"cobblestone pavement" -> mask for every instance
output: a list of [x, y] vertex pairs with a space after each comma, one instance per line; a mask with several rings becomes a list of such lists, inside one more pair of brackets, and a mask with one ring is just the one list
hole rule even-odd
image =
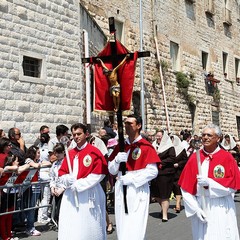
[[[183, 210], [178, 214], [175, 213], [173, 209], [175, 205], [175, 201], [171, 200], [170, 204], [169, 215], [169, 220], [166, 224], [161, 222], [160, 213], [160, 206], [156, 203], [151, 203], [150, 208], [147, 228], [146, 239], [151, 240], [192, 240], [191, 231], [191, 227], [190, 220], [186, 218], [184, 210]], [[22, 232], [16, 234], [20, 239], [37, 240], [57, 240], [57, 232], [51, 229], [51, 225], [45, 225], [36, 223], [36, 228], [43, 233], [38, 237], [28, 237]], [[235, 197], [235, 201], [237, 210], [238, 226], [240, 226], [240, 192]], [[117, 240], [116, 231], [115, 231], [110, 235], [108, 235], [107, 240]], [[115, 226], [114, 214], [110, 212], [110, 218]], [[131, 226], [129, 226], [129, 230], [131, 230]]]

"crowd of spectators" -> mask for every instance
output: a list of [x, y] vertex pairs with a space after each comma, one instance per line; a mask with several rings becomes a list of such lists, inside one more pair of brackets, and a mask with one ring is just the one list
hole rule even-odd
[[[20, 174], [27, 169], [34, 168], [38, 170], [38, 180], [50, 183], [41, 186], [41, 188], [37, 185], [32, 186], [23, 192], [23, 198], [28, 198], [25, 202], [30, 202], [30, 205], [33, 209], [20, 214], [16, 218], [11, 214], [0, 216], [0, 236], [2, 240], [14, 239], [12, 230], [22, 221], [26, 229], [26, 233], [31, 236], [38, 236], [42, 234], [34, 228], [34, 224], [35, 220], [46, 225], [53, 220], [57, 224], [62, 195], [65, 188], [58, 180], [58, 171], [65, 156], [65, 150], [60, 138], [66, 136], [69, 140], [67, 144], [68, 149], [76, 148], [76, 144], [72, 139], [67, 126], [59, 124], [56, 128], [56, 136], [51, 139], [49, 134], [51, 130], [48, 126], [42, 125], [39, 131], [39, 136], [31, 146], [27, 148], [20, 129], [15, 127], [9, 129], [6, 135], [3, 129], [0, 129], [0, 184], [5, 185], [1, 181], [3, 176], [10, 171]], [[191, 131], [185, 129], [177, 134], [169, 133], [163, 130], [156, 131], [155, 133], [141, 132], [142, 137], [148, 140], [153, 145], [161, 160], [159, 167], [158, 177], [151, 181], [151, 201], [160, 203], [161, 208], [162, 222], [168, 222], [168, 216], [169, 200], [173, 195], [176, 200], [175, 212], [178, 213], [182, 210], [181, 201], [181, 192], [177, 183], [183, 169], [188, 159], [195, 150], [195, 143], [201, 144], [201, 137], [197, 135], [192, 135]], [[107, 159], [111, 154], [114, 148], [118, 143], [118, 138], [117, 123], [112, 124], [108, 118], [97, 133], [89, 133], [87, 141], [98, 148]], [[240, 168], [240, 141], [227, 133], [223, 136], [219, 146], [232, 154]], [[109, 173], [101, 183], [107, 195], [107, 206], [113, 206], [114, 199], [113, 197], [115, 178]], [[113, 225], [108, 215], [108, 207], [106, 210], [107, 234], [111, 234], [114, 230]], [[54, 202], [55, 209], [53, 218], [50, 211], [47, 207], [41, 207]], [[1, 204], [6, 198], [6, 193], [1, 189]], [[8, 210], [12, 209], [14, 199], [10, 198]], [[6, 206], [2, 203], [0, 207], [1, 212], [6, 211]], [[39, 203], [39, 210], [34, 208]], [[2, 223], [6, 223], [7, 227]]]

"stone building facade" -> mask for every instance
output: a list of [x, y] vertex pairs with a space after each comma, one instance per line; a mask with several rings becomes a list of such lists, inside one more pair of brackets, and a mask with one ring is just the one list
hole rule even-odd
[[[224, 132], [239, 137], [240, 125], [239, 95], [240, 59], [239, 37], [240, 23], [239, 1], [207, 0], [202, 1], [186, 0], [150, 0], [144, 1], [124, 0], [120, 1], [94, 0], [35, 0], [25, 1], [1, 0], [0, 5], [0, 49], [1, 53], [0, 62], [0, 97], [1, 105], [0, 121], [5, 131], [12, 126], [19, 127], [25, 135], [29, 144], [35, 138], [41, 125], [45, 124], [49, 125], [53, 133], [57, 124], [65, 124], [69, 126], [75, 122], [89, 123], [87, 119], [89, 110], [87, 100], [87, 90], [85, 66], [81, 65], [81, 58], [87, 55], [84, 51], [85, 47], [84, 32], [90, 34], [89, 43], [90, 48], [89, 53], [95, 55], [103, 46], [108, 35], [108, 17], [114, 17], [116, 21], [117, 36], [130, 51], [136, 51], [140, 49], [140, 27], [139, 23], [140, 15], [140, 1], [142, 8], [143, 50], [151, 51], [151, 56], [144, 59], [144, 96], [145, 122], [146, 130], [151, 131], [157, 128], [166, 128], [170, 131], [177, 133], [183, 129], [193, 129], [197, 134], [203, 126], [212, 121], [219, 124]], [[139, 60], [137, 66], [133, 97], [133, 111], [139, 111], [139, 98], [141, 90]], [[94, 131], [106, 116], [90, 112], [90, 121]], [[88, 13], [87, 17], [83, 13], [82, 9]], [[27, 71], [30, 64], [31, 71]]]
[[65, 1], [57, 0], [53, 1], [43, 0], [18, 1], [6, 0], [0, 1], [0, 49], [1, 53], [0, 62], [0, 106], [1, 110], [0, 117], [2, 128], [6, 131], [11, 127], [16, 127], [20, 128], [27, 143], [31, 144], [38, 134], [41, 125], [46, 124], [50, 126], [52, 134], [54, 134], [56, 125], [63, 124], [69, 126], [73, 123], [82, 121], [83, 117], [84, 102], [82, 96], [84, 92], [81, 77], [81, 57], [79, 45], [80, 39], [79, 15], [80, 9], [78, 1], [71, 0]]
[[[205, 124], [212, 122], [220, 125], [224, 133], [229, 133], [238, 138], [240, 134], [239, 84], [240, 66], [239, 32], [240, 28], [240, 2], [225, 0], [206, 0], [202, 1], [188, 0], [173, 0], [131, 1], [127, 0], [119, 1], [93, 0], [83, 0], [82, 3], [88, 10], [106, 34], [108, 33], [108, 18], [113, 16], [117, 22], [117, 31], [122, 32], [120, 39], [130, 51], [140, 50], [140, 28], [139, 21], [140, 17], [139, 4], [141, 3], [143, 38], [144, 50], [151, 51], [151, 57], [144, 59], [145, 109], [146, 129], [150, 131], [157, 128], [166, 128], [176, 133], [185, 128], [192, 129], [197, 135]], [[138, 64], [134, 90], [134, 96], [138, 97], [141, 90]], [[189, 80], [188, 88], [179, 88], [178, 81], [179, 72]], [[140, 101], [134, 98], [132, 103]], [[163, 84], [162, 84], [160, 71], [162, 74]], [[166, 94], [164, 98], [163, 89]], [[159, 54], [159, 58], [155, 57]]]

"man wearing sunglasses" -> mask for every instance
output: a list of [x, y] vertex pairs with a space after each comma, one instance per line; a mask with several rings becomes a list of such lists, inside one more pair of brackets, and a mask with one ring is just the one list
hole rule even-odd
[[21, 135], [20, 129], [16, 128], [10, 128], [8, 132], [8, 136], [10, 140], [12, 145], [11, 152], [13, 155], [17, 156], [20, 164], [20, 166], [22, 162], [23, 164], [25, 160], [25, 154], [27, 149], [25, 145], [25, 142], [22, 136]]

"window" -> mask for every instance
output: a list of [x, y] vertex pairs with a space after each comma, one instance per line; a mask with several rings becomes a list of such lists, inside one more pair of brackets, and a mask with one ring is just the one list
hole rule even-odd
[[186, 4], [185, 3], [186, 14], [187, 18], [188, 18], [193, 21], [197, 20], [196, 19], [195, 12], [195, 0], [185, 0]]
[[115, 20], [116, 37], [121, 43], [124, 43], [124, 32], [123, 34], [124, 30], [124, 27], [123, 22], [121, 22], [117, 20]]
[[42, 60], [40, 59], [32, 58], [27, 56], [23, 56], [23, 61], [22, 65], [24, 74], [24, 76], [28, 76], [33, 77], [40, 78], [40, 69], [42, 64]]
[[179, 69], [179, 45], [176, 43], [171, 41], [170, 44], [170, 55], [172, 64], [172, 68], [174, 71], [178, 71]]
[[227, 76], [228, 74], [228, 54], [224, 52], [222, 53], [223, 67], [223, 73], [225, 78], [229, 77]]
[[20, 60], [19, 65], [20, 63], [19, 74], [19, 80], [24, 81], [38, 83], [45, 83], [46, 79], [45, 59], [45, 56], [39, 54], [27, 52], [21, 52], [20, 55]]
[[140, 94], [140, 92], [138, 91], [134, 91], [133, 94], [132, 98], [133, 108], [134, 114], [138, 115], [142, 114], [141, 113], [140, 107], [141, 103], [140, 97], [141, 99]]
[[240, 59], [236, 58], [235, 59], [235, 77], [237, 84], [240, 84]]
[[240, 140], [240, 116], [236, 116], [237, 125], [238, 137]]
[[208, 69], [207, 70], [208, 66], [208, 53], [203, 51], [202, 52], [202, 66], [203, 70], [207, 71]]
[[212, 123], [219, 126], [220, 123], [219, 118], [219, 111], [212, 110]]

